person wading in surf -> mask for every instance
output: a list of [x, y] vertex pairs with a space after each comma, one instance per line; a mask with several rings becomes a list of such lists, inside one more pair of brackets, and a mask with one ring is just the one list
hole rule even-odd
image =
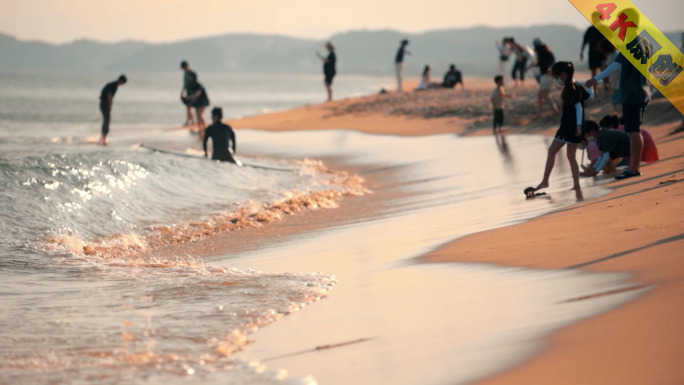
[[108, 144], [107, 136], [109, 132], [109, 127], [111, 116], [111, 110], [113, 102], [113, 98], [117, 90], [119, 85], [125, 84], [127, 80], [126, 76], [122, 74], [116, 81], [113, 81], [106, 84], [101, 91], [100, 100], [100, 109], [103, 117], [103, 121], [101, 131], [101, 137], [98, 144], [104, 145]]
[[233, 156], [236, 151], [236, 138], [232, 127], [221, 122], [222, 116], [222, 109], [216, 106], [212, 111], [212, 124], [206, 128], [203, 142], [204, 156], [207, 157], [207, 142], [209, 138], [211, 138], [213, 147], [212, 156], [212, 160], [226, 161], [233, 163], [237, 163]]

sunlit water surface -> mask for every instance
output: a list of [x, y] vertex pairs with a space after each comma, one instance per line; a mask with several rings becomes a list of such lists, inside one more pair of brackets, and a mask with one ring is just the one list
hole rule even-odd
[[[138, 383], [161, 384], [195, 382], [249, 384], [298, 383], [346, 383], [357, 378], [368, 383], [434, 383], [475, 379], [519, 361], [534, 351], [538, 338], [558, 327], [618, 305], [635, 293], [564, 304], [570, 298], [625, 285], [623, 276], [502, 269], [495, 266], [415, 265], [416, 257], [448, 241], [470, 233], [515, 223], [576, 202], [565, 161], [559, 160], [549, 196], [525, 202], [520, 191], [538, 180], [549, 139], [533, 136], [462, 138], [452, 135], [411, 138], [367, 135], [345, 130], [279, 133], [239, 130], [238, 149], [244, 160], [288, 171], [237, 167], [198, 159], [150, 152], [137, 146], [144, 142], [197, 154], [198, 139], [174, 127], [184, 118], [174, 97], [176, 74], [138, 75], [117, 94], [112, 144], [105, 149], [87, 143], [98, 133], [97, 94], [104, 80], [95, 75], [2, 74], [0, 92], [0, 267], [0, 383]], [[328, 170], [323, 164], [339, 169], [353, 169], [368, 180], [383, 175], [387, 197], [361, 219], [275, 241], [264, 239], [242, 254], [229, 253], [209, 260], [173, 252], [173, 245], [217, 234], [227, 237], [241, 224], [278, 222], [270, 208], [305, 197], [365, 194], [346, 175]], [[211, 98], [246, 114], [316, 102], [321, 90], [318, 78], [279, 78], [268, 85], [216, 75]], [[332, 360], [277, 361], [272, 356], [353, 338], [368, 338], [352, 368], [342, 350], [331, 350], [317, 357], [334, 354]], [[386, 80], [361, 77], [347, 94], [373, 92]], [[583, 198], [590, 199], [607, 191], [587, 180]], [[252, 349], [235, 358], [249, 339], [256, 341]], [[300, 327], [307, 327], [307, 338], [296, 339]], [[454, 364], [462, 368], [456, 376], [451, 369]], [[460, 361], [445, 360], [457, 353]]]

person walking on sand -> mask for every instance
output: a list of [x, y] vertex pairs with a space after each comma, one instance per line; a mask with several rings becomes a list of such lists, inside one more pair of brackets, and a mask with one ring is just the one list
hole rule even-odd
[[647, 87], [647, 83], [645, 78], [629, 61], [625, 56], [619, 54], [613, 62], [604, 70], [585, 83], [586, 87], [593, 87], [601, 80], [619, 70], [620, 71], [619, 86], [619, 100], [622, 105], [623, 119], [625, 131], [630, 137], [631, 153], [630, 162], [627, 169], [614, 178], [619, 180], [641, 175], [640, 170], [640, 163], [643, 145], [640, 127], [643, 113], [647, 104], [650, 99], [650, 91]]
[[530, 67], [534, 66], [538, 67], [539, 72], [538, 83], [539, 81], [538, 102], [538, 113], [537, 118], [541, 118], [544, 103], [548, 103], [556, 114], [559, 111], [556, 105], [550, 97], [551, 88], [553, 84], [551, 76], [549, 72], [555, 61], [555, 57], [547, 45], [539, 38], [535, 38], [533, 42], [536, 55], [536, 62]]
[[405, 48], [409, 43], [408, 39], [404, 39], [400, 42], [400, 46], [396, 54], [395, 59], [395, 67], [397, 82], [397, 91], [402, 93], [403, 74], [404, 64], [403, 66], [404, 56], [406, 55], [410, 55], [410, 52]]
[[216, 107], [211, 111], [212, 117], [212, 123], [206, 130], [203, 140], [203, 144], [204, 156], [207, 157], [207, 142], [210, 137], [212, 140], [212, 160], [227, 161], [227, 162], [236, 163], [236, 161], [233, 155], [236, 153], [236, 138], [232, 127], [221, 122], [223, 116], [221, 107]]
[[333, 79], [336, 74], [336, 56], [334, 51], [334, 47], [331, 41], [326, 43], [326, 48], [329, 52], [328, 57], [323, 57], [320, 53], [316, 53], [319, 58], [323, 61], [324, 82], [328, 97], [327, 101], [329, 102], [332, 101], [332, 85]]
[[107, 83], [101, 91], [100, 98], [100, 110], [103, 117], [103, 121], [101, 131], [101, 136], [98, 144], [104, 145], [108, 144], [107, 136], [109, 132], [109, 128], [113, 98], [119, 86], [125, 84], [127, 81], [126, 75], [121, 74], [117, 80]]
[[490, 98], [492, 103], [494, 116], [493, 119], [493, 134], [499, 133], [503, 131], [502, 127], [504, 122], [504, 98], [510, 98], [510, 96], [505, 94], [504, 85], [504, 79], [502, 75], [496, 75], [494, 79], [496, 86], [492, 92]]
[[536, 191], [548, 187], [550, 174], [554, 166], [556, 155], [563, 146], [567, 145], [567, 157], [570, 165], [573, 181], [573, 190], [580, 191], [579, 178], [579, 167], [576, 158], [576, 151], [583, 138], [582, 128], [584, 120], [583, 102], [593, 98], [593, 93], [589, 92], [579, 83], [574, 81], [574, 67], [572, 63], [562, 61], [554, 64], [550, 72], [556, 81], [564, 86], [561, 94], [562, 102], [562, 111], [560, 125], [548, 150], [543, 179], [534, 190]]
[[186, 108], [186, 120], [183, 125], [184, 127], [189, 126], [195, 124], [195, 123], [192, 111], [192, 107], [187, 100], [188, 92], [188, 88], [190, 84], [190, 76], [196, 76], [196, 74], [191, 70], [187, 61], [181, 61], [180, 68], [184, 71], [183, 82], [183, 86], [181, 90], [181, 100]]
[[206, 91], [202, 85], [197, 80], [196, 74], [190, 74], [190, 82], [188, 88], [188, 95], [187, 99], [190, 106], [194, 108], [197, 119], [197, 131], [201, 140], [204, 134], [204, 130], [206, 126], [203, 116], [204, 109], [210, 104]]

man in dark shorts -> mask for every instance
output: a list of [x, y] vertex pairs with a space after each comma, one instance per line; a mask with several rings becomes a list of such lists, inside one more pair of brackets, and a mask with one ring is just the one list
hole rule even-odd
[[328, 101], [332, 101], [332, 88], [331, 88], [334, 76], [336, 75], [336, 57], [333, 44], [329, 41], [326, 45], [326, 49], [329, 51], [329, 55], [326, 57], [324, 57], [317, 52], [317, 55], [323, 62], [324, 83], [325, 85], [328, 97]]
[[[588, 44], [588, 64], [592, 74], [592, 76], [596, 76], [603, 66], [606, 59], [605, 53], [601, 50], [600, 46], [605, 39], [605, 38], [595, 26], [591, 26], [585, 31], [580, 53], [580, 61], [584, 61], [584, 49]], [[597, 86], [594, 86], [594, 91], [597, 96]]]
[[237, 163], [232, 155], [236, 152], [236, 138], [233, 129], [228, 125], [221, 122], [222, 116], [222, 109], [216, 106], [212, 111], [212, 119], [213, 123], [208, 127], [207, 126], [203, 140], [204, 157], [207, 157], [207, 141], [211, 137], [213, 146], [212, 157], [213, 160], [225, 161], [233, 163]]
[[109, 132], [109, 128], [113, 98], [117, 90], [119, 85], [125, 84], [127, 80], [126, 76], [122, 74], [117, 80], [107, 83], [101, 91], [100, 100], [100, 108], [103, 118], [101, 133], [99, 144], [104, 145], [108, 144], [107, 136]]
[[630, 137], [631, 149], [631, 156], [628, 168], [622, 173], [614, 178], [619, 179], [623, 179], [641, 175], [640, 170], [640, 163], [643, 144], [640, 128], [642, 118], [644, 110], [650, 98], [650, 91], [647, 87], [647, 83], [645, 78], [629, 61], [625, 56], [619, 54], [615, 60], [603, 71], [585, 83], [587, 87], [594, 86], [599, 81], [617, 71], [621, 71], [619, 80], [620, 98], [620, 102], [622, 105], [623, 119], [625, 130]]

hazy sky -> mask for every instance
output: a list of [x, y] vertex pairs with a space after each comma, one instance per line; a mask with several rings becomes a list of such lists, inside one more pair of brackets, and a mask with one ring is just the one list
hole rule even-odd
[[[83, 38], [110, 42], [131, 39], [152, 42], [176, 41], [196, 37], [236, 32], [248, 32], [285, 35], [323, 39], [333, 34], [353, 29], [393, 29], [408, 32], [419, 32], [436, 29], [466, 27], [475, 25], [502, 26], [524, 26], [555, 23], [586, 27], [588, 23], [567, 0], [430, 0], [412, 1], [390, 0], [118, 0], [0, 0], [0, 31], [24, 40], [37, 40], [61, 43]], [[683, 29], [681, 18], [684, 14], [684, 0], [631, 0], [645, 15], [663, 31], [676, 31]]]

